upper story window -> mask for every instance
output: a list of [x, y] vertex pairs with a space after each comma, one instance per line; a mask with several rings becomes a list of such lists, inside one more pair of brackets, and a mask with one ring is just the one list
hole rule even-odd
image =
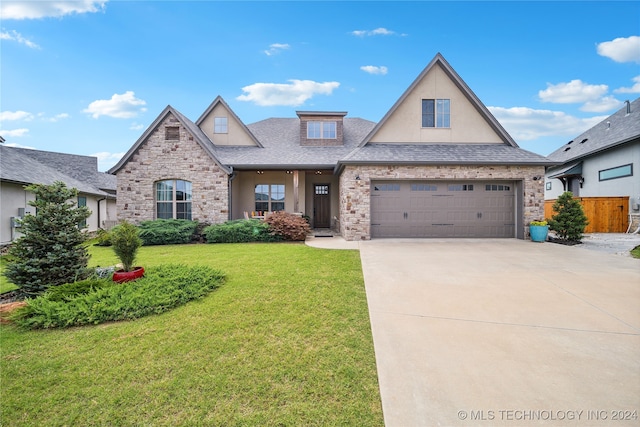
[[156, 219], [192, 219], [192, 183], [188, 181], [178, 180], [165, 180], [156, 182]]
[[215, 117], [214, 120], [214, 133], [228, 133], [228, 126], [227, 117]]
[[422, 99], [422, 127], [429, 128], [450, 128], [450, 99]]
[[337, 123], [334, 121], [307, 121], [307, 139], [336, 139], [336, 135]]

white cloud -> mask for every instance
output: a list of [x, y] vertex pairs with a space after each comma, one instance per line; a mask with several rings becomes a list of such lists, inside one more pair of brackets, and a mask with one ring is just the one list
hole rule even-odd
[[136, 130], [136, 131], [144, 129], [144, 126], [145, 125], [134, 122], [133, 122], [129, 128], [131, 130]]
[[98, 170], [105, 171], [109, 169], [113, 166], [124, 156], [125, 152], [114, 153], [106, 152], [98, 152], [90, 155], [90, 156], [97, 157], [98, 161]]
[[46, 120], [50, 122], [58, 122], [58, 121], [70, 118], [70, 115], [66, 113], [61, 113], [47, 119]]
[[274, 43], [269, 46], [269, 49], [264, 51], [264, 52], [267, 56], [271, 56], [279, 53], [283, 50], [284, 50], [290, 49], [290, 45], [286, 44]]
[[617, 109], [622, 105], [622, 102], [616, 99], [612, 96], [608, 96], [592, 101], [588, 101], [579, 109], [582, 111], [589, 112], [602, 113]]
[[[371, 36], [382, 35], [396, 35], [397, 33], [394, 31], [386, 29], [386, 28], [381, 27], [373, 30], [355, 30], [350, 33], [353, 35], [359, 37]], [[401, 36], [405, 36], [408, 34], [399, 34]]]
[[0, 39], [4, 40], [15, 41], [21, 44], [23, 44], [30, 48], [36, 49], [40, 49], [40, 46], [34, 42], [30, 41], [14, 30], [9, 31], [3, 30], [0, 33]]
[[0, 135], [2, 135], [5, 139], [9, 137], [23, 137], [27, 135], [29, 131], [29, 129], [25, 128], [19, 128], [21, 129], [5, 130], [0, 130]]
[[50, 17], [62, 17], [69, 14], [94, 13], [104, 10], [107, 0], [68, 0], [34, 1], [25, 1], [3, 0], [0, 4], [0, 14], [4, 20], [40, 19]]
[[525, 107], [514, 107], [510, 108], [496, 107], [487, 107], [490, 111], [516, 141], [521, 140], [533, 140], [541, 137], [562, 135], [567, 136], [577, 135], [594, 126], [609, 116], [597, 116], [589, 118], [579, 118], [559, 111], [543, 110], [537, 110]]
[[607, 93], [608, 89], [608, 85], [593, 85], [587, 84], [579, 80], [573, 80], [567, 83], [561, 83], [554, 85], [547, 82], [547, 89], [539, 91], [538, 95], [543, 102], [560, 103], [582, 103], [599, 99]]
[[2, 111], [0, 114], [0, 121], [18, 121], [20, 120], [25, 121], [29, 121], [34, 118], [33, 114], [23, 111]]
[[631, 80], [634, 82], [633, 86], [626, 88], [624, 87], [616, 89], [612, 92], [617, 93], [640, 93], [640, 75], [635, 77]]
[[386, 75], [389, 69], [385, 66], [376, 66], [368, 65], [366, 66], [361, 66], [360, 69], [370, 74], [377, 74]]
[[611, 41], [602, 42], [597, 45], [597, 52], [599, 55], [607, 57], [617, 62], [633, 62], [640, 63], [640, 36], [632, 36], [625, 38], [617, 38]]
[[288, 84], [266, 83], [256, 83], [242, 88], [242, 91], [247, 93], [235, 98], [240, 101], [250, 101], [260, 106], [299, 106], [312, 97], [317, 94], [326, 95], [330, 95], [332, 91], [341, 85], [337, 82], [325, 82], [321, 83], [309, 80], [301, 80], [291, 79]]
[[5, 143], [4, 145], [8, 147], [22, 148], [27, 149], [36, 149], [35, 147], [27, 146], [11, 142], [13, 143]]
[[144, 100], [136, 99], [133, 91], [128, 91], [123, 94], [115, 94], [108, 100], [97, 100], [92, 102], [83, 112], [91, 114], [93, 118], [98, 118], [101, 116], [107, 116], [115, 118], [130, 118], [135, 117], [140, 113], [145, 112], [147, 109], [143, 106], [147, 104]]

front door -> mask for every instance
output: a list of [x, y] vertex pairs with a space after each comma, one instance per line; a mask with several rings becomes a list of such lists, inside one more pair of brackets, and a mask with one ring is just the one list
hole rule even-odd
[[314, 228], [330, 228], [330, 205], [329, 184], [315, 184], [314, 187], [313, 214], [313, 224]]

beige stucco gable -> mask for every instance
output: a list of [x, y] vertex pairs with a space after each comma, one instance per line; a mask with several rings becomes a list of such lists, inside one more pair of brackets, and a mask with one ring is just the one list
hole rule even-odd
[[[225, 146], [261, 146], [252, 134], [224, 101], [218, 96], [196, 123], [208, 138], [212, 141], [214, 145]], [[227, 119], [227, 133], [218, 133], [214, 132], [214, 123], [216, 117], [223, 117]]]
[[[434, 60], [413, 83], [390, 110], [367, 138], [365, 143], [479, 143], [485, 144], [491, 143], [516, 145], [486, 108], [442, 57], [438, 54]], [[422, 128], [422, 99], [450, 99], [450, 128]]]

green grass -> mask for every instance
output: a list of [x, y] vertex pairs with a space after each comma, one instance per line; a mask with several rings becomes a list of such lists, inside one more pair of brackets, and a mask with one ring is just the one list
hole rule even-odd
[[[147, 267], [166, 263], [210, 266], [228, 274], [226, 283], [207, 297], [163, 314], [131, 321], [68, 329], [25, 332], [11, 325], [0, 327], [1, 424], [17, 426], [62, 425], [177, 425], [256, 426], [339, 425], [382, 426], [383, 422], [371, 333], [359, 257], [357, 251], [335, 251], [315, 249], [301, 244], [210, 244], [142, 247], [136, 264]], [[107, 266], [118, 262], [110, 247], [91, 247], [91, 265]]]
[[633, 250], [632, 248], [631, 253], [632, 257], [636, 258], [640, 258], [640, 245], [638, 246], [636, 246]]
[[1, 273], [5, 270], [7, 263], [7, 256], [1, 256], [0, 259], [0, 294], [11, 291], [17, 289], [17, 286], [12, 283]]

